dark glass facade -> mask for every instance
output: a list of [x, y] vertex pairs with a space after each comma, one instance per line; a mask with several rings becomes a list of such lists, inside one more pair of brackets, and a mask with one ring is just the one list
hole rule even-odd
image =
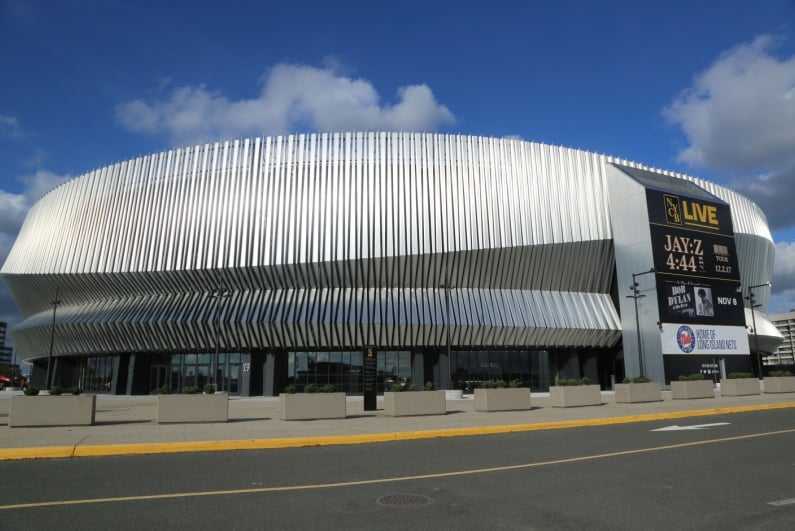
[[[186, 387], [202, 388], [209, 383], [214, 383], [218, 391], [244, 396], [276, 396], [289, 385], [294, 385], [300, 392], [307, 384], [332, 385], [339, 391], [355, 396], [363, 393], [363, 368], [364, 350], [312, 351], [263, 350], [250, 352], [210, 353], [134, 353], [112, 356], [57, 358], [54, 382], [65, 387], [78, 386], [89, 392], [123, 394], [149, 394], [165, 388], [172, 392], [181, 392]], [[458, 389], [469, 392], [490, 380], [518, 380], [535, 392], [546, 392], [558, 376], [567, 378], [587, 376], [607, 389], [611, 387], [611, 378], [619, 369], [615, 351], [606, 349], [500, 350], [451, 350], [449, 367], [444, 361], [446, 350], [437, 348], [409, 350], [377, 350], [377, 392], [382, 393], [396, 386], [404, 387], [414, 384], [421, 388], [430, 381], [436, 389]], [[43, 387], [47, 363], [34, 365], [32, 384]]]
[[470, 390], [480, 386], [484, 381], [499, 380], [509, 381], [514, 380], [520, 380], [523, 386], [527, 386], [536, 391], [547, 391], [554, 375], [550, 370], [550, 357], [548, 351], [452, 351], [451, 356], [451, 380], [454, 389]]
[[220, 353], [216, 359], [215, 354], [203, 353], [199, 354], [185, 354], [161, 355], [151, 364], [149, 384], [150, 392], [166, 387], [173, 391], [178, 391], [188, 386], [202, 388], [209, 383], [215, 383], [217, 391], [224, 391], [230, 394], [239, 394], [242, 362], [242, 353]]
[[77, 358], [75, 365], [71, 371], [71, 379], [67, 383], [67, 387], [78, 387], [87, 392], [100, 393], [106, 393], [111, 391], [113, 372], [115, 357], [89, 357], [85, 358]]
[[[332, 351], [330, 352], [288, 352], [287, 369], [287, 385], [295, 385], [299, 391], [308, 384], [326, 385], [330, 384], [335, 386], [337, 390], [352, 394], [361, 394], [363, 390], [363, 351]], [[390, 389], [392, 385], [407, 385], [412, 383], [412, 370], [411, 351], [379, 351], [377, 361], [377, 391], [382, 392]]]

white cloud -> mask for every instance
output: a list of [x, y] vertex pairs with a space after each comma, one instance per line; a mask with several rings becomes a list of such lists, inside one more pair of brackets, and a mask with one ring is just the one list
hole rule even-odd
[[275, 66], [264, 76], [262, 89], [258, 97], [251, 99], [231, 100], [218, 91], [209, 90], [204, 85], [174, 88], [167, 98], [148, 102], [140, 99], [122, 103], [116, 110], [117, 120], [129, 130], [145, 134], [166, 135], [176, 144], [185, 144], [252, 134], [281, 134], [299, 129], [324, 131], [335, 130], [394, 130], [429, 131], [454, 122], [455, 118], [447, 108], [437, 102], [430, 88], [425, 83], [398, 88], [397, 101], [391, 104], [383, 104], [370, 81], [343, 76], [333, 63], [327, 62], [328, 66], [321, 68], [304, 65], [280, 64]]
[[695, 78], [693, 85], [663, 111], [673, 123], [681, 126], [691, 145], [680, 153], [680, 159], [696, 166], [752, 171], [790, 165], [795, 159], [795, 56], [781, 61], [769, 53], [777, 42], [775, 38], [764, 34], [748, 44], [740, 45], [721, 55], [715, 63]]
[[0, 138], [22, 139], [25, 136], [20, 126], [17, 118], [9, 115], [0, 114]]
[[[0, 235], [15, 238], [30, 207], [40, 198], [49, 191], [69, 179], [69, 175], [60, 175], [44, 170], [37, 170], [35, 173], [18, 177], [18, 181], [24, 184], [24, 190], [22, 194], [13, 193], [0, 189]], [[0, 262], [5, 260], [7, 252], [3, 252], [0, 256]], [[1, 251], [7, 251], [3, 245]]]
[[770, 53], [781, 40], [764, 34], [750, 43], [740, 45], [724, 53], [706, 70], [695, 77], [693, 85], [663, 111], [667, 118], [682, 129], [690, 145], [679, 154], [679, 159], [694, 166], [727, 173], [731, 178], [733, 187], [756, 202], [765, 211], [772, 229], [781, 229], [795, 225], [791, 206], [795, 201], [795, 189], [792, 185], [795, 175], [795, 56], [781, 60]]
[[[763, 209], [773, 230], [795, 226], [795, 217], [792, 206], [795, 202], [795, 83], [795, 56], [787, 58], [776, 57], [773, 52], [782, 40], [770, 35], [761, 35], [751, 42], [739, 45], [720, 55], [711, 66], [694, 78], [693, 84], [663, 111], [666, 118], [681, 128], [689, 144], [678, 156], [681, 161], [728, 176], [732, 187], [750, 198]], [[783, 311], [795, 306], [795, 243], [779, 242], [776, 248], [770, 311]]]
[[795, 242], [778, 242], [776, 245], [773, 278], [773, 286], [782, 290], [795, 289]]
[[761, 207], [767, 218], [769, 225], [774, 229], [785, 229], [795, 225], [795, 212], [792, 207], [795, 202], [795, 164], [791, 167], [784, 168], [743, 179], [736, 179], [731, 183], [734, 189], [750, 198]]
[[773, 293], [771, 296], [770, 309], [770, 313], [782, 313], [795, 310], [795, 289], [789, 289], [779, 293]]
[[18, 180], [25, 185], [24, 195], [30, 205], [31, 205], [51, 190], [62, 184], [72, 177], [69, 175], [61, 175], [45, 170], [37, 170], [35, 173], [19, 177]]
[[15, 194], [0, 190], [0, 234], [7, 235], [11, 235], [16, 234], [20, 227], [29, 206], [24, 195], [20, 194]]
[[770, 303], [770, 312], [773, 313], [785, 312], [795, 308], [795, 242], [777, 242], [775, 252], [775, 257], [772, 280], [773, 284]]

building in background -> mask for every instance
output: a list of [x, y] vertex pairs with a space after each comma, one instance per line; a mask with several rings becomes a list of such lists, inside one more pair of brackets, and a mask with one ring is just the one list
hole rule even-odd
[[0, 346], [0, 365], [11, 365], [13, 362], [13, 348], [5, 346]]
[[[55, 383], [89, 390], [134, 394], [211, 382], [233, 394], [275, 395], [288, 384], [330, 383], [353, 395], [362, 391], [363, 352], [370, 347], [378, 353], [379, 384], [432, 381], [438, 388], [468, 388], [490, 379], [520, 379], [536, 390], [546, 390], [556, 379], [586, 376], [606, 388], [625, 377], [643, 374], [665, 383], [687, 372], [755, 370], [758, 353], [772, 351], [781, 338], [762, 312], [768, 303], [774, 246], [763, 212], [747, 198], [714, 183], [588, 152], [510, 139], [415, 133], [334, 133], [258, 138], [187, 147], [116, 163], [73, 179], [46, 194], [31, 209], [1, 272], [25, 319], [11, 332], [20, 355], [33, 364], [33, 384], [42, 385], [51, 353]], [[748, 343], [748, 318], [757, 321], [756, 342]], [[745, 308], [749, 292], [756, 308]]]
[[787, 370], [795, 372], [795, 310], [788, 312], [770, 315], [770, 319], [774, 325], [783, 337], [783, 341], [776, 349], [773, 353], [765, 358], [765, 365]]
[[13, 349], [6, 346], [6, 342], [7, 322], [0, 322], [0, 365], [11, 365], [13, 362]]
[[9, 387], [15, 387], [20, 385], [20, 379], [21, 375], [18, 364], [16, 363], [13, 348], [5, 346], [7, 326], [6, 322], [0, 322], [0, 389], [5, 389]]

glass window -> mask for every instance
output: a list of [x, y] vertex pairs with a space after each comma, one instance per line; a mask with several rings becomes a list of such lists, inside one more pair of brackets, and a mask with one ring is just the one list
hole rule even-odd
[[408, 351], [402, 351], [398, 353], [398, 375], [402, 383], [411, 383], [411, 353]]
[[[288, 352], [288, 383], [297, 385], [299, 389], [309, 383], [321, 385], [332, 384], [340, 391], [351, 393], [361, 393], [363, 389], [363, 351], [332, 351], [330, 352]], [[410, 351], [388, 352], [378, 352], [378, 391], [383, 391], [385, 379], [395, 384], [401, 381], [410, 382], [411, 372], [411, 355]]]

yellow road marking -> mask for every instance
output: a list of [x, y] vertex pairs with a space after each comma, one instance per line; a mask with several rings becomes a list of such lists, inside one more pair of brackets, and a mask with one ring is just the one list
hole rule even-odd
[[231, 495], [299, 491], [358, 486], [455, 477], [460, 476], [509, 471], [554, 465], [565, 464], [660, 451], [779, 435], [791, 433], [795, 433], [795, 428], [783, 430], [727, 437], [607, 453], [504, 466], [456, 471], [345, 482], [252, 488], [224, 490], [174, 493], [117, 497], [64, 500], [26, 503], [7, 505], [0, 505], [0, 510], [26, 509], [35, 508], [120, 502], [141, 501]]

